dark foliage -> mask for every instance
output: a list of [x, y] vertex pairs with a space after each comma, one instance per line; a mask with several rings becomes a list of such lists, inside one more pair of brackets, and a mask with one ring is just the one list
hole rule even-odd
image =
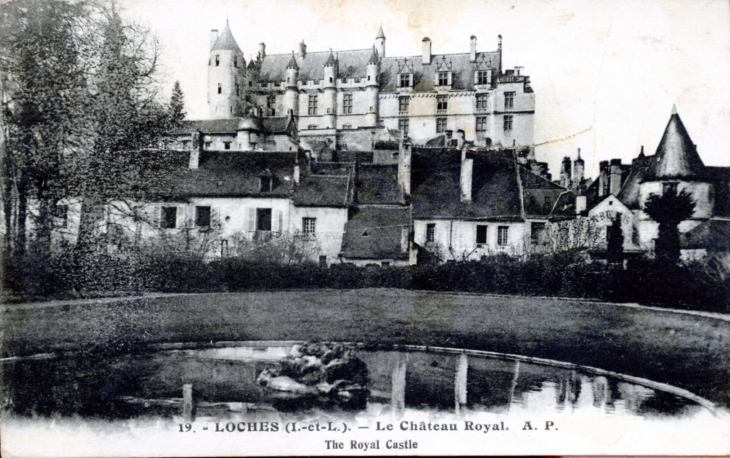
[[678, 225], [683, 221], [688, 219], [694, 214], [695, 203], [690, 194], [685, 189], [678, 193], [675, 187], [670, 187], [661, 195], [653, 194], [646, 200], [644, 211], [648, 216], [659, 224], [658, 235], [655, 246], [655, 251], [658, 259], [667, 263], [676, 264], [680, 257], [680, 237]]
[[68, 256], [39, 258], [36, 254], [30, 254], [13, 262], [6, 260], [5, 289], [18, 295], [15, 300], [28, 300], [129, 295], [151, 292], [175, 293], [331, 288], [335, 289], [384, 288], [577, 298], [622, 302], [632, 302], [677, 308], [730, 313], [730, 283], [708, 274], [700, 265], [678, 265], [643, 259], [630, 262], [625, 269], [599, 263], [585, 263], [565, 254], [534, 257], [526, 261], [500, 256], [477, 261], [403, 267], [357, 266], [350, 264], [335, 264], [326, 269], [314, 263], [290, 264], [263, 263], [236, 258], [226, 258], [207, 263], [198, 258], [173, 254], [144, 254], [123, 258], [106, 255], [90, 255], [72, 253]]

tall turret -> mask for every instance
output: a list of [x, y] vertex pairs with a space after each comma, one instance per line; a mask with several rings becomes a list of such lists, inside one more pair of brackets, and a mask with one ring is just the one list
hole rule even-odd
[[376, 49], [373, 46], [373, 51], [367, 63], [366, 70], [366, 91], [368, 103], [367, 112], [365, 119], [365, 126], [377, 126], [377, 120], [379, 109], [379, 57]]
[[578, 154], [577, 158], [573, 163], [573, 188], [577, 188], [583, 183], [585, 170], [585, 163], [581, 156], [580, 148], [578, 148]]
[[382, 25], [381, 25], [375, 40], [375, 46], [377, 51], [380, 58], [384, 58], [386, 55], [385, 43], [386, 39], [383, 30]]
[[209, 115], [210, 119], [217, 119], [232, 118], [240, 115], [241, 107], [245, 89], [246, 63], [243, 55], [232, 34], [227, 21], [226, 26], [220, 35], [216, 39], [211, 48], [208, 71], [208, 93]]
[[283, 104], [285, 113], [290, 113], [295, 116], [298, 115], [298, 100], [299, 96], [297, 83], [299, 72], [299, 68], [293, 50], [292, 52], [292, 56], [287, 66], [286, 71], [285, 91]]
[[323, 79], [324, 93], [322, 106], [325, 117], [325, 128], [336, 128], [337, 97], [336, 82], [338, 75], [338, 62], [331, 50], [330, 49], [330, 54], [324, 66], [323, 73]]

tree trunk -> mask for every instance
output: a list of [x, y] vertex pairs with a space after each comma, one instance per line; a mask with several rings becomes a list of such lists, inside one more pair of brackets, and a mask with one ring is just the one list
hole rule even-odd
[[18, 198], [17, 219], [17, 228], [15, 248], [15, 254], [20, 257], [24, 255], [26, 251], [26, 237], [27, 229], [26, 225], [27, 219], [27, 183], [25, 178], [21, 174], [17, 187]]

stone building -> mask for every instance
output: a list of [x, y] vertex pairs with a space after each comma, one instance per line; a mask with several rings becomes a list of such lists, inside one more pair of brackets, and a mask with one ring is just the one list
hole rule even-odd
[[388, 140], [388, 129], [396, 130], [416, 143], [423, 143], [437, 136], [461, 130], [478, 144], [512, 146], [532, 145], [535, 99], [528, 77], [519, 68], [503, 70], [501, 35], [495, 52], [478, 52], [476, 36], [470, 36], [469, 52], [457, 54], [431, 54], [431, 39], [423, 38], [422, 54], [417, 56], [393, 57], [386, 55], [386, 39], [381, 27], [372, 46], [357, 50], [309, 52], [303, 42], [290, 54], [267, 54], [265, 44], [261, 44], [255, 58], [247, 63], [227, 23], [220, 36], [214, 29], [211, 35], [211, 49], [208, 64], [208, 99], [210, 119], [228, 119], [242, 117], [251, 110], [266, 118], [292, 115], [296, 119], [300, 140], [306, 145], [329, 140], [335, 149], [354, 149], [371, 150], [374, 140]]

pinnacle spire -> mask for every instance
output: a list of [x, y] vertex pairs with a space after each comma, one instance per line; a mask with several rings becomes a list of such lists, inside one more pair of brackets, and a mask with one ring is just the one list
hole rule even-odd
[[330, 48], [330, 53], [328, 58], [324, 66], [326, 67], [330, 66], [334, 66], [336, 62], [334, 55], [331, 49]]
[[212, 48], [212, 51], [233, 51], [239, 54], [243, 55], [230, 29], [229, 24], [227, 18], [225, 28], [217, 39], [215, 43]]
[[287, 66], [287, 68], [297, 69], [299, 68], [296, 61], [294, 51], [292, 51], [292, 55], [290, 60]]
[[381, 24], [377, 35], [376, 38], [377, 39], [385, 39], [385, 36], [383, 31], [382, 24]]
[[370, 57], [367, 63], [368, 64], [378, 64], [379, 62], [379, 57], [376, 49], [374, 45], [373, 48], [373, 49]]
[[671, 115], [677, 115], [678, 113], [677, 109], [676, 104], [673, 104]]

